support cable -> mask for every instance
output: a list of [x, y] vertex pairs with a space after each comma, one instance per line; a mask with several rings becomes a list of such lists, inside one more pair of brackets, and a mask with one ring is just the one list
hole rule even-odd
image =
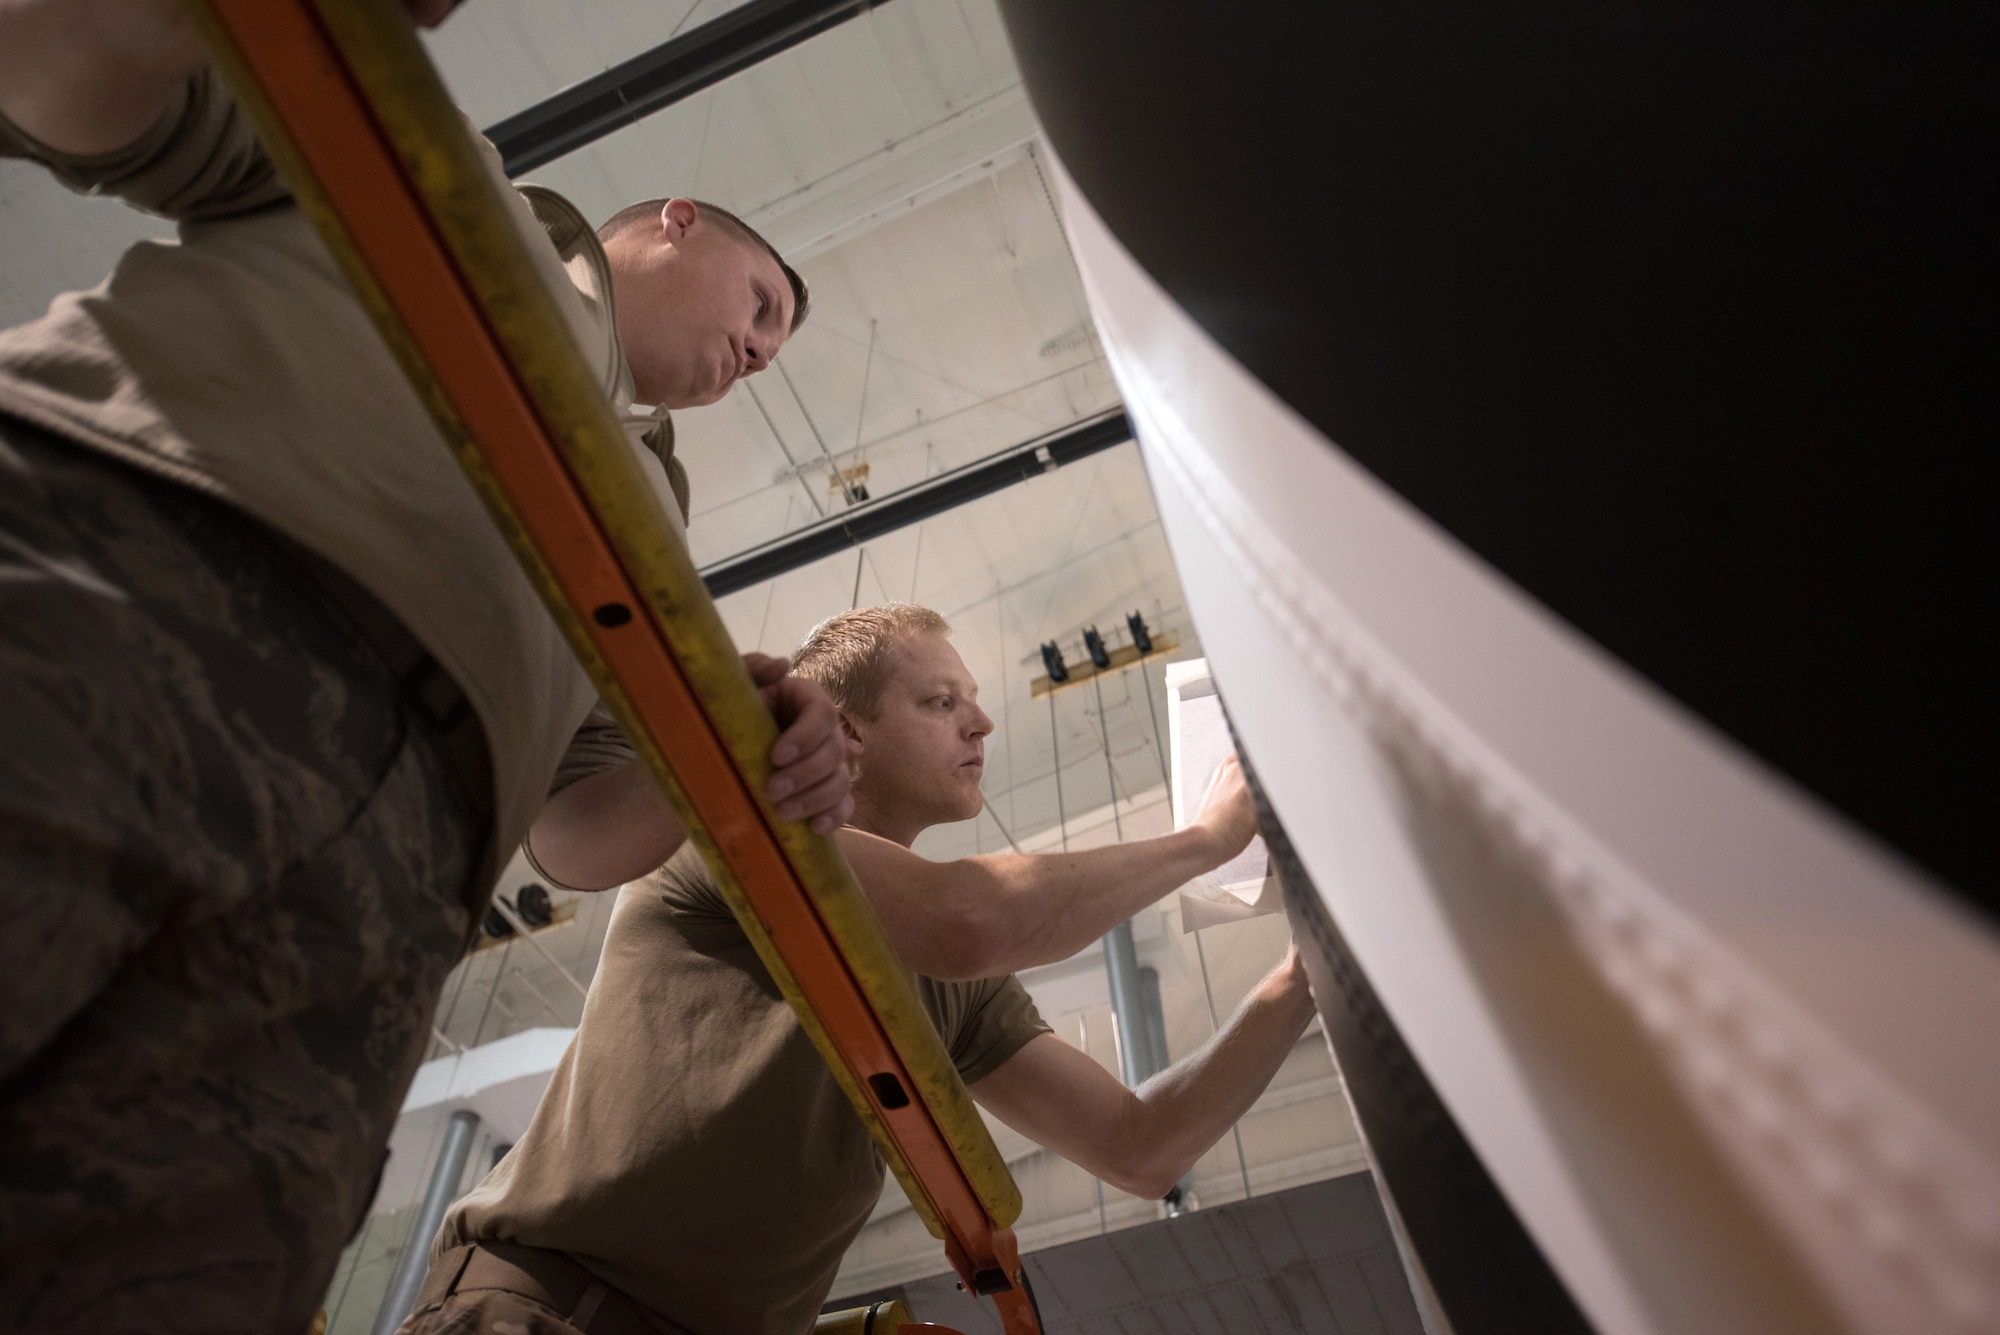
[[1163, 783], [1171, 789], [1171, 782], [1166, 753], [1160, 737], [1156, 707], [1150, 685], [1149, 666], [1142, 662], [1139, 666], [1147, 702], [1147, 712], [1155, 743], [1155, 748]]
[[844, 474], [828, 449], [824, 438], [783, 363], [774, 360], [771, 365], [778, 373], [808, 426], [822, 458], [831, 471], [832, 477], [847, 505], [852, 507], [857, 500]]
[[[806, 481], [804, 473], [769, 413], [754, 385], [747, 380], [740, 382], [762, 418], [788, 464], [788, 470], [803, 490], [817, 517], [824, 518], [826, 512], [811, 487]], [[789, 509], [786, 523], [789, 528]]]
[[496, 894], [493, 898], [493, 905], [515, 930], [518, 936], [525, 940], [575, 990], [579, 997], [587, 1000], [588, 988], [547, 950], [509, 902], [502, 896]]
[[1010, 849], [1019, 855], [1022, 851], [1006, 825], [1001, 822], [990, 802], [986, 801], [982, 793], [982, 810], [990, 817], [1005, 839]]
[[1062, 764], [1060, 758], [1059, 735], [1057, 725], [1055, 695], [1053, 691], [1048, 695], [1053, 759], [1053, 771], [1056, 789], [1061, 847], [1064, 852], [1068, 852], [1068, 847], [1062, 778]]
[[[1091, 679], [1095, 692], [1108, 779], [1111, 810], [1117, 842], [1123, 844], [1122, 823], [1118, 809], [1118, 784], [1108, 736], [1108, 726], [1101, 686], [1102, 674], [1093, 674]], [[1053, 691], [1050, 698], [1053, 704]]]
[[[489, 985], [488, 994], [482, 1009], [468, 1050], [478, 1047], [499, 990], [502, 976], [514, 942], [510, 938], [503, 946]], [[499, 897], [495, 895], [496, 904]]]
[[559, 1026], [569, 1027], [570, 1023], [560, 1010], [554, 1006], [524, 968], [516, 972], [516, 978], [535, 998], [541, 1006]]
[[857, 412], [854, 446], [850, 452], [859, 455], [861, 440], [865, 424], [865, 413], [872, 370], [872, 364], [877, 332], [877, 320], [871, 316], [869, 324], [869, 336], [864, 357], [864, 372]]

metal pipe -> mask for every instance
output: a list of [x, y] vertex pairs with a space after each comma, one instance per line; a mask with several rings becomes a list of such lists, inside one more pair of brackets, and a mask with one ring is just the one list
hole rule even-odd
[[[1115, 928], [1104, 939], [1107, 975], [1119, 1037], [1120, 1061], [1126, 1084], [1133, 1089], [1171, 1064], [1157, 970], [1139, 967], [1129, 920]], [[1100, 677], [1093, 677], [1108, 778], [1110, 782], [1113, 819], [1120, 843], [1123, 837], [1117, 810], [1117, 778], [1112, 761]], [[1182, 1214], [1191, 1195], [1191, 1174], [1183, 1177], [1165, 1197], [1170, 1215]]]
[[[1139, 1022], [1146, 1041], [1149, 1070], [1146, 1074], [1148, 1078], [1172, 1065], [1164, 1023], [1164, 1014], [1157, 971], [1149, 966], [1137, 969]], [[1190, 1169], [1164, 1197], [1169, 1216], [1178, 1216], [1190, 1209], [1193, 1198], [1193, 1175]]]
[[[1134, 1089], [1157, 1070], [1151, 1025], [1146, 1014], [1145, 995], [1129, 920], [1112, 929], [1103, 939], [1108, 986], [1118, 1031], [1120, 1061], [1126, 1085]], [[1107, 772], [1115, 831], [1122, 844], [1122, 823], [1118, 818], [1116, 777], [1111, 758], [1100, 680], [1093, 676]], [[1154, 1004], [1158, 1006], [1157, 977], [1155, 973]]]
[[456, 1195], [480, 1120], [477, 1114], [462, 1108], [452, 1114], [419, 1211], [393, 1273], [370, 1335], [392, 1335], [413, 1309], [428, 1270], [430, 1245]]
[[1155, 744], [1155, 748], [1164, 784], [1171, 786], [1167, 755], [1160, 737], [1158, 719], [1150, 686], [1150, 667], [1142, 661], [1140, 665], [1140, 673], [1147, 700], [1147, 716], [1152, 728]]
[[858, 504], [793, 533], [704, 567], [700, 573], [712, 596], [718, 598], [765, 581], [818, 560], [1129, 441], [1133, 437], [1127, 417], [1121, 409], [1087, 419], [875, 499]]
[[1119, 1054], [1122, 1076], [1128, 1087], [1135, 1089], [1154, 1073], [1152, 1036], [1145, 1013], [1144, 995], [1130, 921], [1116, 926], [1102, 938], [1108, 987], [1119, 1038]]
[[1151, 1069], [1149, 1075], [1166, 1069], [1171, 1063], [1164, 1023], [1164, 1017], [1158, 972], [1150, 967], [1141, 967], [1138, 972], [1139, 980], [1141, 1015], [1147, 1032]]
[[516, 113], [488, 128], [485, 134], [500, 152], [508, 174], [514, 177], [574, 151], [866, 11], [879, 0], [752, 0]]
[[[1139, 967], [1129, 921], [1122, 923], [1104, 938], [1107, 977], [1120, 1039], [1119, 1048], [1121, 1065], [1127, 1086], [1135, 1088], [1171, 1064], [1157, 970]], [[1100, 676], [1094, 677], [1103, 750], [1111, 789], [1111, 808], [1119, 842], [1124, 841], [1117, 809], [1117, 780], [1110, 749]], [[1192, 1196], [1192, 1176], [1189, 1172], [1164, 1197], [1171, 1217], [1184, 1213]]]

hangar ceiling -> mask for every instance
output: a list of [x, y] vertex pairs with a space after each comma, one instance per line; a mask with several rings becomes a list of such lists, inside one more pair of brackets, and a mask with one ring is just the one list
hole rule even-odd
[[[813, 289], [813, 313], [769, 372], [742, 383], [718, 406], [677, 414], [677, 441], [695, 492], [689, 543], [698, 564], [707, 566], [846, 508], [836, 472], [866, 467], [869, 494], [876, 496], [1094, 415], [1119, 402], [1050, 195], [1041, 150], [996, 9], [985, 0], [894, 0], [530, 174], [598, 218], [636, 200], [676, 193], [714, 201], [761, 227], [797, 265]], [[1107, 727], [1122, 795], [1161, 782], [1144, 692], [1137, 680], [1107, 682], [1105, 727], [1088, 692], [1059, 697], [1053, 741], [1046, 702], [1030, 708], [1027, 680], [1042, 673], [1037, 645], [1053, 638], [1076, 660], [1084, 624], [1121, 629], [1131, 610], [1192, 640], [1136, 449], [1128, 445], [721, 600], [724, 617], [742, 647], [785, 652], [820, 618], [859, 602], [918, 600], [945, 612], [1002, 734], [989, 742], [988, 800], [1018, 839], [1056, 823], [1055, 748], [1064, 757], [1064, 806], [1080, 811], [1103, 805], [1111, 792], [1101, 752]], [[476, 124], [489, 125], [728, 8], [479, 0], [428, 39], [453, 93]], [[985, 820], [925, 840], [934, 854], [996, 845], [1000, 830]]]

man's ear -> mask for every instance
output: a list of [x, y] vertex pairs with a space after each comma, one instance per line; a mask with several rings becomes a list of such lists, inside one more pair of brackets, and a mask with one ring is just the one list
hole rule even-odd
[[662, 206], [660, 218], [663, 233], [668, 242], [676, 246], [680, 245], [688, 229], [693, 226], [699, 216], [699, 208], [693, 201], [678, 197], [667, 200]]
[[836, 712], [840, 727], [846, 756], [850, 772], [857, 771], [865, 750], [865, 742], [851, 715], [844, 709], [837, 708]]

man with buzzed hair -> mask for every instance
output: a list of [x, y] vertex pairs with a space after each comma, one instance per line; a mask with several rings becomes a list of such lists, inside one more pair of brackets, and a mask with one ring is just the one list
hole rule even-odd
[[[885, 1171], [868, 1135], [697, 859], [685, 850], [654, 875], [621, 891], [581, 1025], [523, 1137], [486, 1179], [453, 1208], [433, 1248], [431, 1276], [403, 1335], [668, 1331], [681, 1335], [805, 1335], [882, 1189]], [[1171, 835], [1068, 854], [996, 854], [932, 863], [908, 847], [925, 827], [977, 816], [988, 718], [941, 615], [919, 606], [892, 605], [836, 615], [813, 631], [793, 659], [794, 673], [820, 683], [836, 704], [853, 776], [854, 817], [838, 837], [972, 1097], [1004, 1122], [1125, 1191], [1160, 1198], [1261, 1094], [1311, 1018], [1312, 1002], [1294, 949], [1205, 1046], [1133, 1092], [1044, 1025], [1013, 971], [1069, 957], [1145, 906], [1237, 854], [1257, 825], [1241, 769], [1229, 763], [1193, 825]]]
[[[305, 1330], [373, 1193], [390, 1128], [427, 1044], [440, 986], [483, 915], [497, 870], [521, 843], [554, 883], [600, 889], [651, 871], [684, 841], [675, 814], [627, 745], [406, 379], [204, 53], [178, 0], [0, 0], [0, 155], [38, 162], [73, 189], [114, 196], [177, 222], [178, 242], [134, 245], [97, 289], [60, 296], [41, 319], [0, 334], [0, 939], [0, 1330], [296, 1335]], [[559, 194], [510, 186], [487, 145], [494, 193], [630, 438], [635, 461], [678, 526], [688, 503], [668, 410], [710, 403], [773, 358], [806, 310], [804, 283], [738, 222], [683, 198], [655, 202], [602, 241]], [[749, 663], [784, 728], [775, 750], [781, 815], [832, 827], [846, 814], [847, 777], [831, 704], [774, 658]], [[420, 16], [449, 9], [448, 0], [411, 0]]]

